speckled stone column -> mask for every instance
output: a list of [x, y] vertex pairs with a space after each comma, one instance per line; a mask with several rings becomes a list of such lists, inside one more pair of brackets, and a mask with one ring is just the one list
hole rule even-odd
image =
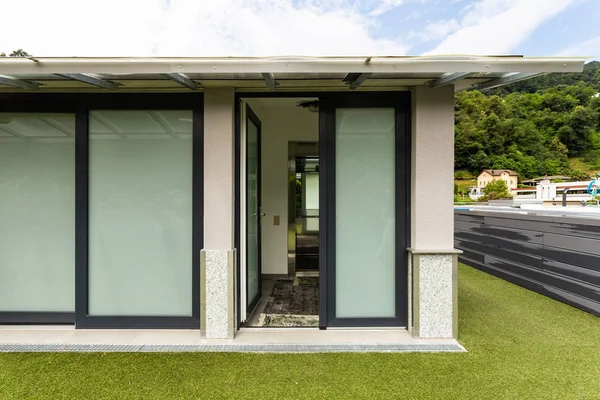
[[202, 335], [209, 339], [233, 339], [235, 332], [235, 295], [234, 276], [235, 254], [233, 250], [203, 250], [201, 254], [201, 331]]
[[449, 252], [436, 253], [415, 251], [410, 253], [412, 286], [410, 293], [412, 297], [411, 317], [409, 325], [413, 336], [421, 338], [457, 338], [458, 327], [457, 314], [457, 258], [459, 251], [453, 250]]
[[234, 138], [235, 104], [235, 91], [231, 88], [217, 88], [211, 87], [204, 90], [204, 149], [204, 194], [203, 249], [201, 253], [201, 333], [210, 339], [232, 339], [235, 332], [235, 286], [234, 267], [235, 263], [234, 242], [234, 208], [235, 176], [234, 172], [235, 148]]

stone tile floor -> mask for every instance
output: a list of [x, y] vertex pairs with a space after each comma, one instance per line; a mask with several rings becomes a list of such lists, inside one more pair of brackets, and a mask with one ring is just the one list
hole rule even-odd
[[17, 351], [169, 351], [278, 352], [404, 352], [427, 351], [465, 351], [465, 349], [453, 339], [415, 339], [405, 330], [394, 329], [382, 330], [350, 330], [334, 329], [322, 331], [310, 328], [242, 328], [233, 340], [211, 340], [202, 338], [198, 330], [85, 330], [62, 326], [0, 326], [0, 352]]

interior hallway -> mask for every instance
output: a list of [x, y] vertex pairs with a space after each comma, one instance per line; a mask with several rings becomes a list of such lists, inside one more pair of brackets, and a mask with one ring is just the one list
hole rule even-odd
[[319, 319], [319, 296], [318, 277], [297, 276], [293, 278], [263, 278], [262, 285], [262, 296], [260, 300], [248, 321], [243, 325], [247, 327], [289, 328], [298, 327], [318, 327]]

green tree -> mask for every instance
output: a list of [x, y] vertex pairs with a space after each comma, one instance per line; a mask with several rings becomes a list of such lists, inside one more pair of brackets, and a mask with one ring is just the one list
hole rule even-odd
[[486, 153], [482, 150], [479, 150], [477, 153], [469, 157], [467, 166], [471, 168], [469, 169], [476, 170], [481, 170], [490, 167], [490, 159]]
[[578, 105], [578, 100], [570, 95], [566, 95], [557, 89], [551, 89], [542, 96], [542, 106], [547, 109], [557, 112], [567, 112], [574, 108], [574, 107]]
[[591, 86], [586, 84], [580, 80], [576, 85], [566, 86], [564, 92], [578, 100], [579, 105], [586, 106], [589, 104], [593, 97], [597, 92], [597, 90]]
[[[570, 153], [574, 156], [582, 155], [586, 151], [590, 144], [590, 136], [596, 124], [597, 116], [595, 112], [589, 108], [581, 106], [576, 106], [569, 115], [567, 124], [559, 129], [559, 136], [561, 140], [568, 148]], [[562, 135], [560, 129], [564, 129]]]
[[[13, 51], [7, 56], [10, 57], [30, 57], [31, 55], [22, 49], [18, 49]], [[0, 57], [6, 57], [6, 53], [2, 53], [4, 52], [0, 53]]]
[[483, 191], [484, 195], [478, 201], [484, 201], [495, 200], [505, 198], [509, 198], [511, 197], [508, 191], [508, 188], [504, 180], [494, 180], [487, 184]]
[[595, 112], [597, 116], [596, 125], [600, 125], [600, 93], [598, 93], [592, 97], [589, 104], [589, 108], [594, 112]]
[[592, 169], [600, 169], [600, 131], [592, 131], [589, 136], [589, 147], [584, 155], [584, 159]]

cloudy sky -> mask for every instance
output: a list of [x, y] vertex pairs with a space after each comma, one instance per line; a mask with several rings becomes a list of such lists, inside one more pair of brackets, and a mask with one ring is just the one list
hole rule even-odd
[[0, 26], [0, 53], [22, 48], [36, 56], [212, 56], [331, 55], [499, 54], [600, 56], [600, 0], [2, 0], [2, 22]]

